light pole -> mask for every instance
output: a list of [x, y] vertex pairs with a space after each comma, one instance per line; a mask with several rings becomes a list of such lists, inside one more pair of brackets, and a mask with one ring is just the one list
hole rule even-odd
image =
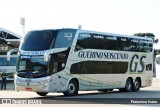
[[21, 18], [20, 19], [20, 23], [22, 26], [22, 36], [26, 35], [25, 34], [25, 18], [23, 17]]
[[78, 29], [82, 29], [82, 25], [78, 25]]

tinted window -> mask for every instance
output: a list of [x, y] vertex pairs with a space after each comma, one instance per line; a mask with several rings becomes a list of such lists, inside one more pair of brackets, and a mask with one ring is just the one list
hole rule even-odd
[[129, 51], [130, 50], [129, 47], [129, 42], [128, 41], [129, 39], [125, 37], [118, 37], [118, 50], [123, 51]]
[[87, 34], [81, 33], [83, 34], [79, 34], [75, 50], [76, 51], [84, 49], [95, 49], [112, 50], [124, 51], [141, 52], [151, 52], [153, 47], [153, 44], [151, 40], [149, 40], [134, 38], [123, 37], [107, 35], [91, 34]]
[[71, 47], [73, 40], [75, 36], [75, 32], [76, 34], [75, 30], [60, 30], [57, 34], [55, 45], [54, 47], [57, 48], [67, 47]]
[[148, 40], [133, 38], [119, 37], [118, 38], [118, 50], [122, 51], [126, 51], [141, 52], [151, 52], [153, 47], [151, 46], [153, 46], [152, 41]]
[[104, 46], [105, 42], [105, 36], [103, 35], [94, 34], [90, 34], [92, 38], [92, 40], [90, 42], [93, 50], [94, 49], [105, 49], [105, 44]]
[[118, 46], [117, 45], [117, 37], [113, 36], [106, 35], [106, 43], [102, 45], [106, 45], [106, 49], [109, 50], [117, 50]]
[[82, 62], [76, 63], [71, 66], [71, 74], [116, 74], [114, 73], [118, 74], [122, 74], [127, 72], [128, 68], [128, 62], [118, 62], [102, 61], [86, 61]]
[[140, 52], [151, 52], [152, 50], [152, 42], [151, 41], [142, 39], [130, 38], [129, 47], [129, 51]]
[[8, 61], [8, 66], [16, 66], [16, 64], [17, 58], [15, 57], [11, 57], [10, 61]]
[[7, 59], [5, 58], [0, 58], [0, 66], [7, 66]]
[[79, 34], [75, 50], [76, 51], [84, 49], [96, 49], [111, 50], [117, 50], [117, 37], [107, 35], [91, 34], [86, 34], [82, 33], [84, 34]]
[[49, 64], [49, 75], [53, 75], [51, 74], [56, 73], [65, 69], [65, 67], [67, 60], [69, 52], [69, 50], [68, 50], [66, 51], [65, 51], [57, 53], [52, 54], [51, 57]]
[[7, 58], [0, 58], [0, 66], [15, 66], [16, 64], [16, 62], [17, 58], [15, 57], [11, 57], [10, 61], [7, 61]]
[[20, 47], [20, 49], [27, 51], [35, 51], [48, 50], [54, 41], [55, 40], [56, 32], [49, 30], [44, 30], [42, 31], [32, 31], [28, 33], [27, 34], [24, 38], [24, 39]]
[[81, 50], [84, 49], [89, 49], [87, 48], [91, 49], [90, 48], [92, 49], [92, 47], [90, 43], [90, 41], [92, 41], [91, 35], [89, 34], [79, 34], [76, 46], [75, 51]]

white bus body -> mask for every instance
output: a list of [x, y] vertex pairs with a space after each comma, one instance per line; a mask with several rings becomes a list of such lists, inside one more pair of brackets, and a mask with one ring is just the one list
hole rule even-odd
[[131, 36], [121, 35], [117, 34], [105, 33], [75, 29], [61, 29], [57, 30], [49, 30], [31, 31], [24, 37], [23, 41], [20, 46], [19, 51], [17, 66], [17, 74], [15, 77], [15, 84], [16, 90], [21, 91], [33, 91], [42, 96], [46, 95], [50, 92], [62, 92], [66, 95], [73, 95], [78, 94], [78, 91], [89, 90], [94, 90], [105, 91], [114, 89], [118, 89], [121, 91], [138, 91], [142, 87], [150, 86], [152, 84], [153, 70], [153, 40], [150, 38]]
[[11, 60], [7, 62], [7, 55], [0, 55], [0, 74], [4, 71], [6, 71], [8, 78], [7, 76], [7, 80], [11, 81], [9, 80], [13, 81], [14, 79], [14, 74], [16, 71], [16, 63], [17, 55], [11, 55]]

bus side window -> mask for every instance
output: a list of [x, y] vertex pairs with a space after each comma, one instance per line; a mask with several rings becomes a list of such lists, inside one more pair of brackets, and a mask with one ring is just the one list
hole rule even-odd
[[80, 50], [87, 49], [92, 49], [90, 44], [91, 38], [92, 40], [91, 35], [86, 33], [87, 34], [83, 33], [80, 33], [82, 34], [79, 34], [76, 45], [74, 52], [75, 50], [75, 52]]
[[58, 71], [58, 62], [54, 62], [53, 73], [59, 72]]
[[[55, 73], [58, 72], [64, 69], [64, 67], [63, 68], [61, 62], [54, 62], [54, 64], [53, 64], [53, 73]], [[64, 66], [65, 66], [65, 65]]]

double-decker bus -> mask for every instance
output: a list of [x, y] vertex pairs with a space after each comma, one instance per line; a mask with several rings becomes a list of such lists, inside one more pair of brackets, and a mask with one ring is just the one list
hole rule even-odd
[[[117, 34], [107, 33], [77, 29], [56, 29], [54, 30], [50, 29], [48, 30], [37, 30], [28, 32], [23, 39], [18, 50], [18, 55], [16, 71], [15, 80], [15, 84], [16, 90], [21, 91], [32, 91], [36, 93], [41, 96], [46, 96], [50, 92], [62, 92], [65, 96], [70, 96], [78, 94], [78, 91], [91, 90], [107, 91], [108, 90], [118, 89], [121, 91], [138, 91], [142, 87], [150, 86], [152, 84], [153, 68], [153, 39], [145, 37], [130, 36]], [[8, 54], [8, 61], [11, 53], [16, 51], [13, 48]]]
[[7, 61], [7, 55], [0, 55], [0, 75], [4, 70], [7, 74], [7, 81], [13, 81], [14, 79], [14, 74], [16, 70], [16, 65], [17, 55], [11, 55], [10, 61]]

